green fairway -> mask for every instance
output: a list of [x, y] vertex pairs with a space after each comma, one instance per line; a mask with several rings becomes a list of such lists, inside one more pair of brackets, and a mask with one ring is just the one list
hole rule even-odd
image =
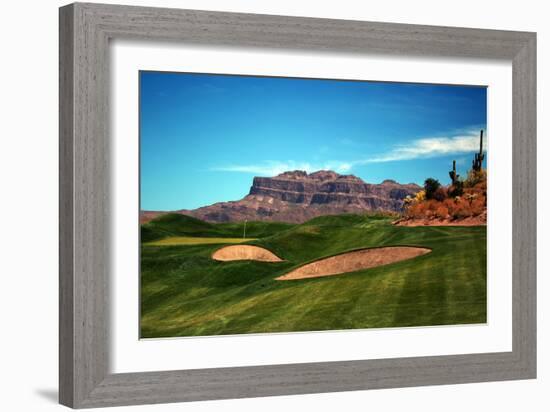
[[246, 242], [256, 240], [255, 238], [241, 238], [219, 237], [204, 237], [174, 236], [146, 243], [144, 245], [157, 246], [163, 246], [186, 245], [209, 244], [225, 244], [229, 243], [233, 244]]
[[[165, 215], [142, 226], [141, 267], [141, 336], [145, 338], [160, 337], [326, 330], [482, 323], [486, 323], [486, 227], [401, 227], [392, 225], [389, 217], [377, 216], [344, 215], [319, 217], [299, 225], [264, 222], [247, 222], [246, 237], [256, 238], [245, 243], [265, 247], [285, 261], [274, 263], [247, 261], [219, 262], [211, 259], [211, 254], [221, 246], [213, 243], [223, 238], [237, 238], [242, 241], [243, 223], [211, 224], [182, 215]], [[343, 275], [277, 282], [276, 278], [306, 263], [354, 249], [379, 246], [418, 246], [432, 249], [431, 253], [408, 260]], [[202, 244], [155, 245], [150, 243], [175, 238], [204, 238]]]

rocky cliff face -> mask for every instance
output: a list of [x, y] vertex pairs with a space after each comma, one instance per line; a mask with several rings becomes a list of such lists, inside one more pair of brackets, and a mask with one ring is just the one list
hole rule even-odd
[[334, 172], [324, 170], [308, 174], [303, 171], [286, 172], [274, 177], [255, 177], [249, 193], [246, 197], [238, 201], [222, 202], [192, 210], [177, 211], [209, 222], [224, 222], [250, 220], [282, 221], [300, 223], [319, 215], [349, 213], [362, 213], [366, 211], [400, 211], [404, 198], [408, 195], [413, 195], [422, 188], [415, 184], [403, 185], [389, 179], [379, 184], [370, 184], [353, 175], [341, 175]]

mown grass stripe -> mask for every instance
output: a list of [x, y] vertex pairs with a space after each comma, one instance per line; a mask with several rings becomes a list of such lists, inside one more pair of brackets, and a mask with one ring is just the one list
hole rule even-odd
[[174, 237], [168, 237], [163, 239], [150, 242], [144, 243], [144, 246], [166, 246], [189, 245], [214, 244], [236, 244], [251, 241], [258, 240], [254, 238], [234, 238], [212, 237], [186, 237], [176, 236]]

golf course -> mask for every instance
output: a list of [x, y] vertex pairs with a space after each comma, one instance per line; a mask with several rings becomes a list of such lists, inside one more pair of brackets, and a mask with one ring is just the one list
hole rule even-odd
[[392, 223], [396, 218], [384, 213], [330, 215], [317, 217], [300, 224], [263, 221], [258, 222], [211, 223], [178, 213], [167, 213], [141, 225], [141, 297], [140, 336], [146, 338], [242, 334], [467, 324], [486, 323], [486, 226], [398, 226]]

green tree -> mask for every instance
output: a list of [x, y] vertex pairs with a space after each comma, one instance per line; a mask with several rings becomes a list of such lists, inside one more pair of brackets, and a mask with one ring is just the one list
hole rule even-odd
[[436, 179], [432, 178], [429, 178], [425, 180], [424, 184], [424, 188], [426, 199], [433, 199], [434, 195], [437, 190], [441, 186], [440, 182]]

